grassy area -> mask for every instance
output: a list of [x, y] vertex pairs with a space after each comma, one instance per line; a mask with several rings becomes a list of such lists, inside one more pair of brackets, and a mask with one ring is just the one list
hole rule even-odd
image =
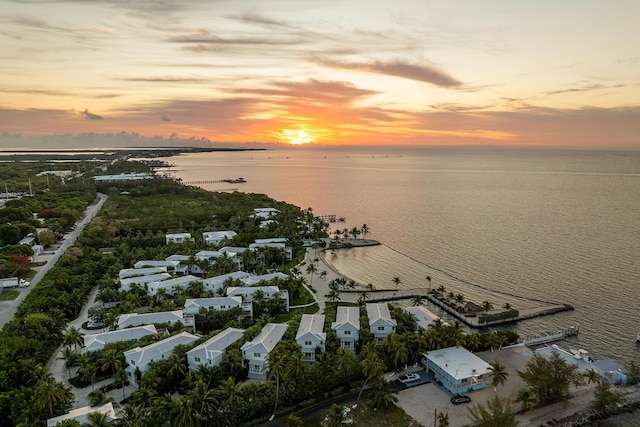
[[289, 312], [285, 314], [276, 316], [274, 321], [277, 323], [283, 323], [289, 321], [293, 315], [300, 314], [317, 314], [319, 309], [318, 304], [314, 304], [304, 308], [299, 308], [293, 309]]
[[5, 290], [1, 292], [0, 293], [0, 301], [6, 301], [13, 300], [17, 298], [19, 294], [19, 292], [15, 290]]
[[[390, 408], [376, 410], [369, 407], [366, 403], [361, 401], [355, 409], [350, 412], [354, 423], [345, 425], [375, 427], [420, 427], [421, 425], [406, 414], [401, 408], [394, 406]], [[315, 416], [304, 421], [304, 427], [316, 427], [321, 426], [324, 413], [320, 413]]]

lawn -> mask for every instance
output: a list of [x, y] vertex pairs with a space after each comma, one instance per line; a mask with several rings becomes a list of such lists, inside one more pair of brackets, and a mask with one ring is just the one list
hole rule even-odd
[[5, 290], [1, 292], [0, 293], [0, 301], [6, 301], [13, 300], [17, 298], [19, 294], [19, 292], [15, 290]]

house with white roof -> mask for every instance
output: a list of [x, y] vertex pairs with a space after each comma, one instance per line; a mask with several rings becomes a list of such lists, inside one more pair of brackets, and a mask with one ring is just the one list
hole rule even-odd
[[264, 220], [260, 221], [259, 227], [262, 229], [269, 229], [272, 224], [277, 224], [278, 222], [278, 221], [271, 219], [266, 219], [268, 220]]
[[136, 371], [142, 374], [148, 370], [149, 366], [152, 362], [167, 359], [171, 356], [176, 346], [181, 345], [190, 345], [197, 341], [198, 337], [187, 332], [183, 332], [143, 347], [139, 347], [123, 352], [128, 366], [125, 368], [128, 373], [132, 383], [137, 384], [138, 378]]
[[443, 349], [430, 351], [424, 354], [423, 362], [425, 366], [425, 371], [432, 374], [435, 378], [441, 381], [443, 386], [453, 394], [461, 394], [487, 387], [487, 383], [490, 382], [490, 376], [491, 372], [489, 364], [471, 352], [462, 347], [451, 347]]
[[168, 294], [173, 294], [178, 287], [182, 287], [183, 289], [187, 289], [192, 282], [202, 282], [202, 279], [198, 277], [190, 275], [180, 276], [169, 279], [159, 281], [155, 281], [146, 285], [148, 289], [148, 293], [151, 295], [156, 295], [159, 289], [164, 289]]
[[222, 231], [207, 231], [202, 233], [203, 238], [208, 245], [218, 245], [224, 241], [225, 239], [229, 240], [237, 236], [236, 232], [232, 230], [226, 230]]
[[269, 300], [277, 298], [284, 300], [286, 311], [289, 311], [289, 295], [287, 290], [281, 289], [277, 286], [256, 286], [252, 287], [227, 287], [227, 296], [241, 296], [243, 301], [249, 303], [253, 302], [255, 296], [257, 291], [261, 291], [265, 300]]
[[125, 291], [130, 291], [134, 283], [144, 288], [150, 283], [165, 280], [171, 279], [172, 276], [168, 273], [164, 273], [154, 274], [149, 275], [137, 276], [125, 278], [120, 280], [121, 289]]
[[245, 308], [243, 306], [242, 297], [238, 296], [227, 297], [198, 298], [190, 299], [185, 300], [184, 315], [192, 315], [199, 314], [201, 309], [208, 311], [214, 310], [219, 311], [225, 311], [237, 307]]
[[190, 271], [191, 261], [195, 258], [189, 257], [191, 256], [176, 254], [174, 254], [166, 258], [166, 262], [167, 261], [175, 262], [176, 264], [174, 271], [175, 274], [189, 274], [192, 272]]
[[112, 402], [108, 402], [101, 406], [95, 407], [87, 406], [71, 410], [69, 413], [48, 419], [47, 420], [47, 427], [53, 427], [67, 420], [75, 420], [81, 425], [86, 425], [90, 422], [89, 415], [93, 413], [98, 413], [106, 415], [106, 421], [110, 423], [118, 418], [115, 413]]
[[241, 349], [244, 361], [246, 361], [249, 372], [248, 377], [252, 379], [256, 379], [265, 380], [268, 372], [268, 357], [270, 353], [281, 340], [288, 328], [288, 324], [283, 324], [267, 323], [262, 330], [259, 335], [255, 337], [252, 341], [244, 343]]
[[[201, 261], [206, 260], [211, 264], [215, 263], [219, 258], [226, 257], [230, 258], [236, 265], [241, 270], [243, 266], [243, 262], [241, 257], [237, 256], [237, 253], [233, 252], [211, 251], [200, 251], [195, 254], [195, 259]], [[197, 265], [192, 266], [194, 272], [198, 272], [199, 268]], [[202, 272], [202, 270], [199, 271]]]
[[169, 272], [175, 271], [175, 267], [180, 263], [176, 261], [158, 260], [142, 260], [134, 263], [134, 268], [157, 267], [164, 267]]
[[154, 325], [145, 325], [142, 326], [112, 331], [104, 332], [96, 334], [86, 334], [83, 336], [84, 340], [84, 344], [81, 350], [83, 354], [88, 352], [102, 350], [106, 344], [117, 342], [121, 342], [141, 339], [143, 337], [151, 335], [155, 335], [157, 331]]
[[175, 310], [173, 311], [154, 312], [146, 313], [131, 313], [121, 314], [118, 319], [117, 329], [123, 329], [136, 326], [147, 325], [165, 324], [166, 323], [173, 325], [179, 322], [183, 323], [183, 310]]
[[249, 286], [247, 287], [255, 286], [261, 283], [268, 283], [276, 279], [285, 280], [289, 278], [287, 274], [280, 272], [275, 272], [262, 275], [252, 275], [239, 279], [243, 282], [244, 286]]
[[426, 330], [434, 324], [434, 323], [441, 318], [423, 306], [412, 306], [410, 307], [405, 307], [403, 310], [411, 315], [413, 321], [415, 326]]
[[369, 319], [370, 331], [374, 336], [377, 343], [381, 343], [389, 334], [396, 332], [397, 321], [391, 317], [387, 303], [367, 303], [366, 306], [367, 315]]
[[195, 241], [195, 238], [189, 233], [171, 233], [165, 235], [166, 243], [167, 245], [172, 243], [179, 244], [187, 242], [191, 242]]
[[154, 175], [151, 173], [122, 173], [117, 175], [102, 175], [94, 176], [94, 181], [135, 181], [149, 179], [153, 179]]
[[254, 211], [255, 212], [254, 216], [263, 219], [269, 219], [275, 216], [279, 213], [279, 210], [275, 208], [255, 208]]
[[206, 341], [190, 350], [186, 353], [189, 369], [193, 370], [202, 365], [209, 367], [218, 366], [223, 359], [229, 346], [235, 343], [243, 337], [245, 330], [231, 327], [219, 333]]
[[304, 361], [311, 362], [315, 361], [316, 351], [325, 351], [326, 333], [324, 333], [324, 327], [325, 315], [319, 315], [303, 314], [300, 323], [296, 336], [296, 341], [301, 347], [302, 358]]
[[209, 278], [203, 279], [203, 284], [206, 290], [209, 290], [215, 293], [216, 292], [224, 287], [225, 283], [229, 280], [241, 280], [253, 276], [252, 274], [242, 271], [237, 271], [226, 274]]
[[350, 306], [337, 306], [336, 322], [332, 322], [332, 328], [335, 332], [340, 342], [341, 347], [355, 352], [357, 343], [359, 342], [360, 318], [359, 308]]
[[286, 238], [267, 238], [265, 239], [257, 239], [252, 243], [248, 246], [252, 250], [256, 250], [260, 248], [272, 248], [284, 250], [286, 255], [287, 260], [291, 261], [293, 254], [293, 249], [286, 244], [287, 240]]
[[135, 268], [121, 269], [118, 275], [118, 277], [120, 280], [132, 277], [143, 276], [158, 274], [167, 273], [167, 267], [146, 267], [144, 268]]

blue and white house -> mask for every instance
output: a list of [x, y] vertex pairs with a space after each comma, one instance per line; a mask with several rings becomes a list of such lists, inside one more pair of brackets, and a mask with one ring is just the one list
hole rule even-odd
[[490, 380], [490, 365], [469, 351], [462, 347], [450, 347], [443, 349], [430, 351], [424, 354], [423, 363], [424, 363], [426, 372], [430, 373], [437, 379], [441, 381], [443, 386], [453, 394], [461, 394], [485, 388]]
[[357, 343], [359, 342], [360, 320], [359, 308], [350, 306], [338, 306], [337, 308], [336, 321], [332, 323], [331, 328], [335, 331], [340, 343], [341, 347], [355, 352]]
[[323, 333], [325, 317], [324, 315], [319, 315], [303, 314], [299, 326], [296, 336], [296, 342], [301, 348], [302, 358], [304, 361], [311, 362], [315, 361], [316, 351], [325, 351], [326, 333]]

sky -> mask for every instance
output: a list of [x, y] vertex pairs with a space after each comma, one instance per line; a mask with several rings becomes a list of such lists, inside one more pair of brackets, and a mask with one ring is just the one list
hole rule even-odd
[[113, 146], [125, 144], [267, 143], [347, 145], [394, 145], [536, 147], [640, 150], [640, 0], [539, 0], [535, 1], [479, 0], [0, 0], [0, 147]]

